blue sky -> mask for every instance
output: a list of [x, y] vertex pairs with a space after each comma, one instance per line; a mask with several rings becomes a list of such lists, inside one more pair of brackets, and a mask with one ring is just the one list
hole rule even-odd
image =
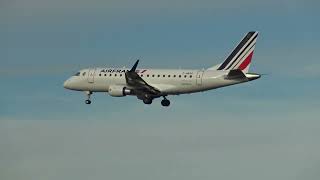
[[[63, 0], [18, 0], [14, 1], [3, 1], [0, 7], [0, 76], [3, 86], [0, 90], [0, 145], [0, 169], [1, 179], [164, 179], [315, 179], [319, 178], [320, 158], [318, 154], [320, 149], [319, 136], [319, 88], [320, 66], [318, 60], [320, 26], [318, 22], [320, 3], [316, 1], [286, 0], [257, 1], [249, 0], [239, 1], [173, 0], [155, 1], [139, 0], [134, 2], [127, 0], [87, 1]], [[81, 93], [68, 91], [62, 88], [62, 82], [79, 69], [96, 66], [130, 67], [138, 57], [141, 61], [140, 67], [169, 68], [206, 68], [221, 62], [245, 33], [252, 30], [260, 31], [251, 71], [268, 74], [257, 81], [203, 93], [170, 97], [173, 105], [169, 108], [162, 108], [158, 99], [149, 107], [133, 97], [113, 98], [105, 94], [95, 94], [93, 105], [84, 105], [85, 96]]]

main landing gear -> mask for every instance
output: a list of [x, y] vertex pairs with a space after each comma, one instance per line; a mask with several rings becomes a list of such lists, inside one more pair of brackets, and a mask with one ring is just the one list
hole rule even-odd
[[[164, 96], [162, 97], [165, 98], [161, 101], [161, 105], [165, 107], [168, 107], [170, 105], [170, 101]], [[148, 104], [148, 105], [152, 104], [153, 100], [152, 98], [144, 98], [143, 100], [144, 104]]]
[[86, 92], [85, 92], [87, 96], [87, 100], [85, 100], [86, 105], [87, 104], [91, 104], [91, 99], [90, 101], [92, 93], [93, 92], [88, 91]]
[[153, 97], [149, 94], [145, 94], [139, 99], [142, 99], [144, 103], [144, 104], [148, 104], [148, 105], [152, 104], [153, 100]]
[[149, 105], [150, 103], [151, 105], [153, 100], [149, 98], [145, 98], [147, 99], [143, 99], [144, 104], [148, 104]]
[[170, 105], [170, 101], [167, 99], [166, 98], [164, 95], [164, 99], [161, 101], [161, 105], [165, 107], [168, 107]]

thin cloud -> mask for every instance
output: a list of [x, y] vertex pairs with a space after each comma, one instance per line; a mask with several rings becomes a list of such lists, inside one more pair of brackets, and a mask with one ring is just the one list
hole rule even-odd
[[304, 7], [315, 7], [318, 3], [311, 0], [303, 1], [288, 1], [284, 0], [280, 1], [273, 0], [269, 1], [243, 0], [244, 1], [220, 0], [213, 1], [209, 0], [201, 0], [197, 1], [191, 0], [138, 0], [134, 1], [130, 0], [95, 0], [91, 1], [79, 0], [18, 0], [5, 2], [0, 7], [2, 9], [1, 13], [5, 16], [0, 16], [8, 21], [18, 18], [37, 17], [45, 16], [46, 17], [57, 17], [61, 15], [66, 15], [77, 14], [77, 15], [90, 13], [97, 14], [104, 14], [109, 17], [118, 18], [121, 16], [134, 15], [159, 14], [163, 15], [168, 14], [181, 14], [198, 13], [206, 9], [211, 11], [229, 14], [229, 9], [235, 11], [241, 9], [248, 9], [255, 10], [264, 9], [267, 7], [272, 11], [296, 10], [297, 8]]
[[2, 77], [11, 76], [9, 77], [16, 76], [24, 76], [43, 75], [59, 75], [68, 73], [71, 75], [70, 73], [74, 73], [76, 71], [80, 69], [74, 66], [76, 65], [58, 65], [44, 66], [40, 66], [34, 65], [36, 66], [26, 66], [20, 67], [22, 66], [16, 67], [0, 67], [0, 74]]
[[303, 77], [320, 77], [320, 64], [318, 63], [314, 63], [316, 64], [309, 64], [302, 66], [301, 71], [301, 72], [297, 74]]
[[[1, 176], [10, 179], [39, 180], [45, 177], [49, 180], [54, 179], [109, 179], [192, 179], [196, 178], [215, 179], [232, 179], [236, 176], [239, 179], [289, 179], [296, 177], [302, 178], [319, 175], [311, 170], [318, 166], [318, 154], [320, 146], [317, 140], [319, 133], [317, 129], [319, 122], [292, 116], [290, 121], [271, 121], [266, 118], [252, 120], [234, 121], [227, 119], [219, 119], [208, 121], [195, 120], [191, 122], [185, 121], [164, 121], [157, 123], [147, 123], [137, 120], [133, 123], [117, 123], [119, 118], [112, 122], [104, 121], [42, 121], [0, 120], [0, 141], [3, 146], [1, 150], [2, 158], [0, 164], [2, 171]], [[306, 174], [305, 167], [309, 167], [312, 174]]]

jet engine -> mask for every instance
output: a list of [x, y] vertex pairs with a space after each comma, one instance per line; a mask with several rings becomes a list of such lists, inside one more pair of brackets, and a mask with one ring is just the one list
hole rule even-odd
[[128, 89], [124, 86], [116, 85], [112, 85], [110, 86], [109, 87], [108, 92], [110, 96], [117, 97], [122, 97], [127, 95], [131, 95], [132, 94], [132, 90]]

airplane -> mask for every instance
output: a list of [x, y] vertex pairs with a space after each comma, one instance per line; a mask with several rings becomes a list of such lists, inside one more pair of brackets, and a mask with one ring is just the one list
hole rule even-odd
[[172, 95], [188, 94], [193, 93], [200, 92], [251, 81], [260, 78], [261, 74], [249, 73], [249, 69], [253, 55], [258, 35], [258, 31], [250, 31], [245, 36], [225, 60], [224, 62], [215, 66], [205, 69], [196, 70], [188, 69], [137, 69], [139, 61], [138, 59], [131, 69], [121, 68], [90, 68], [81, 70], [64, 82], [64, 88], [71, 90], [86, 92], [87, 97], [85, 104], [91, 104], [91, 95], [96, 92], [105, 92], [114, 97], [134, 96], [143, 101], [144, 104], [152, 104], [154, 99], [162, 97], [161, 105], [166, 107], [170, 105], [170, 101], [166, 97]]

